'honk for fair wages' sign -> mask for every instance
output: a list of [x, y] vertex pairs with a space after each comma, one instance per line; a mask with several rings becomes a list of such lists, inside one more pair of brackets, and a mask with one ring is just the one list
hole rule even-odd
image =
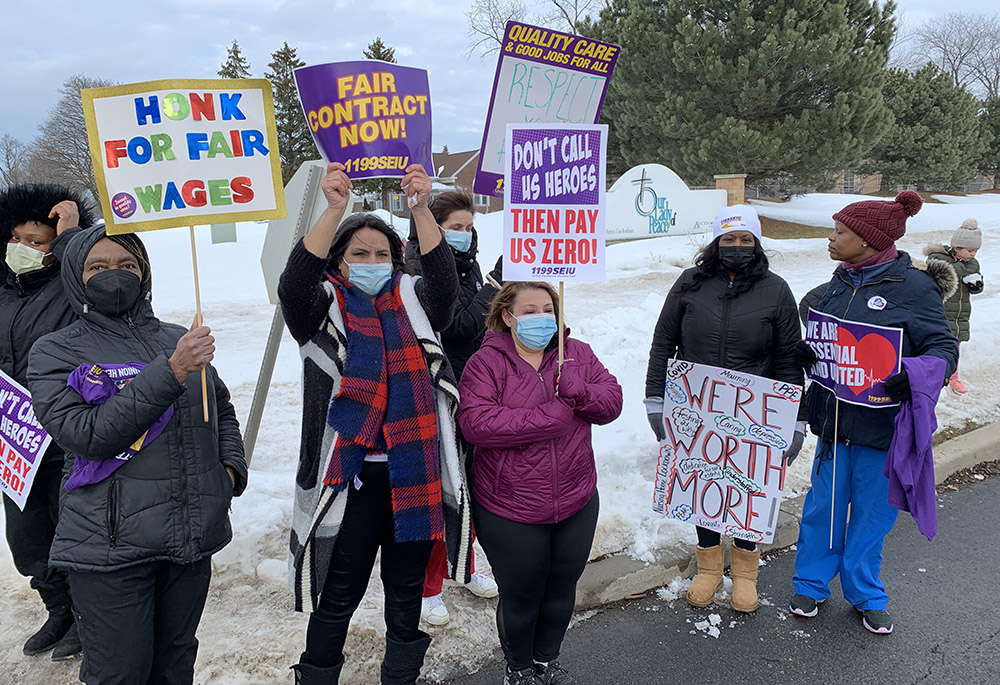
[[194, 225], [277, 218], [286, 215], [270, 82], [265, 79], [218, 79], [214, 80], [165, 80], [81, 90], [92, 162], [108, 233], [113, 234]]
[[508, 166], [505, 187], [503, 274], [505, 280], [540, 281], [602, 281], [605, 277], [605, 225], [604, 208], [607, 125], [556, 126], [510, 124], [507, 129]]
[[754, 375], [675, 359], [668, 363], [664, 393], [663, 421], [667, 438], [660, 444], [653, 498], [653, 511], [737, 538], [767, 543], [773, 539], [786, 473], [783, 456], [792, 438], [803, 390], [799, 386]]

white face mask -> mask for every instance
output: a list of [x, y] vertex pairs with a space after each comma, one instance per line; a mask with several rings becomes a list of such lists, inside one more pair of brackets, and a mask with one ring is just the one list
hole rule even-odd
[[38, 270], [44, 267], [43, 260], [52, 253], [45, 253], [20, 243], [8, 243], [6, 251], [6, 263], [13, 273], [19, 275]]

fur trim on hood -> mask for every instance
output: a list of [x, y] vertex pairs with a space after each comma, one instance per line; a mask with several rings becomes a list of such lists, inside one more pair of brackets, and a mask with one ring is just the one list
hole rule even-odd
[[950, 248], [944, 244], [936, 243], [927, 245], [923, 250], [924, 256], [929, 256], [935, 253], [950, 254]]
[[940, 259], [929, 259], [924, 263], [914, 261], [912, 266], [923, 271], [935, 281], [942, 293], [942, 299], [947, 300], [954, 295], [958, 288], [959, 282], [958, 277], [952, 265]]

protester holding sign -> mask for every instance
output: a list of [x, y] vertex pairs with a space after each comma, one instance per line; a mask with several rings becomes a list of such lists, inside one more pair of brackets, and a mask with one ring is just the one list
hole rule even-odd
[[[803, 381], [802, 369], [794, 363], [794, 350], [801, 337], [794, 299], [786, 282], [769, 270], [769, 262], [762, 248], [760, 221], [754, 208], [744, 205], [727, 207], [716, 216], [712, 240], [696, 258], [695, 266], [682, 274], [670, 289], [654, 331], [646, 377], [645, 400], [649, 421], [658, 442], [666, 438], [663, 416], [664, 395], [668, 362], [674, 358], [749, 373], [801, 386]], [[724, 552], [719, 533], [697, 525], [698, 544], [696, 550], [698, 573], [688, 590], [687, 601], [698, 608], [710, 605], [723, 582]], [[756, 584], [760, 553], [754, 541], [734, 539], [731, 555], [731, 573], [733, 578], [732, 609], [750, 613], [758, 608]], [[792, 462], [801, 448], [806, 425], [798, 424], [793, 439], [784, 454], [785, 464]]]
[[[864, 628], [881, 635], [893, 632], [893, 621], [886, 609], [889, 598], [880, 577], [884, 538], [893, 527], [898, 511], [890, 503], [890, 479], [882, 473], [887, 467], [887, 453], [897, 431], [898, 402], [907, 402], [919, 392], [935, 397], [957, 365], [958, 344], [949, 329], [942, 303], [942, 284], [914, 267], [908, 254], [896, 250], [895, 242], [905, 234], [906, 219], [919, 211], [923, 201], [917, 193], [905, 190], [892, 201], [865, 201], [853, 203], [833, 215], [835, 226], [829, 237], [830, 258], [841, 262], [814, 309], [849, 321], [902, 330], [902, 371], [879, 378], [867, 373], [865, 383], [871, 386], [884, 381], [884, 390], [894, 405], [870, 406], [844, 401], [818, 382], [811, 385], [805, 400], [811, 429], [819, 438], [810, 488], [804, 504], [797, 549], [791, 612], [804, 617], [816, 616], [819, 603], [830, 597], [830, 583], [839, 573], [845, 598], [861, 613]], [[795, 355], [803, 366], [812, 367], [819, 357], [803, 342]], [[865, 339], [841, 351], [839, 362], [845, 365], [861, 354]], [[918, 371], [936, 366], [941, 373]]]
[[[76, 318], [60, 277], [62, 255], [77, 226], [88, 227], [95, 221], [91, 210], [78, 194], [62, 185], [13, 185], [0, 193], [0, 235], [7, 247], [0, 293], [0, 367], [6, 375], [25, 386], [29, 351], [39, 338], [67, 326]], [[31, 578], [31, 585], [40, 595], [48, 613], [46, 623], [24, 644], [23, 653], [34, 656], [53, 648], [53, 660], [69, 658], [81, 652], [74, 620], [65, 572], [48, 565], [49, 551], [55, 532], [64, 454], [60, 447], [52, 441], [37, 469], [22, 512], [10, 497], [3, 497], [7, 540], [15, 566], [20, 573]]]
[[[228, 390], [210, 365], [215, 348], [207, 327], [186, 328], [158, 321], [151, 308], [151, 276], [146, 249], [135, 234], [107, 236], [103, 225], [79, 232], [66, 248], [62, 280], [79, 321], [38, 341], [30, 356], [28, 379], [39, 421], [60, 445], [75, 455], [61, 500], [60, 515], [49, 561], [68, 572], [84, 656], [80, 679], [87, 683], [147, 683], [169, 673], [175, 682], [192, 682], [198, 643], [195, 634], [207, 596], [211, 573], [211, 555], [226, 545], [232, 536], [228, 513], [232, 498], [246, 487], [247, 473], [239, 427]], [[203, 421], [200, 369], [207, 368], [209, 422]]]
[[476, 530], [499, 585], [498, 631], [506, 662], [505, 685], [572, 684], [578, 682], [558, 664], [560, 648], [574, 608], [576, 584], [588, 560], [598, 517], [597, 475], [591, 438], [591, 426], [608, 424], [619, 416], [622, 408], [622, 388], [585, 343], [564, 334], [565, 362], [559, 367], [557, 327], [559, 300], [553, 288], [545, 282], [506, 282], [492, 302], [482, 348], [468, 361], [460, 384], [461, 406], [458, 421], [466, 440], [476, 447], [473, 463], [473, 483]]
[[423, 278], [404, 273], [403, 245], [396, 233], [374, 214], [355, 214], [341, 223], [353, 187], [342, 163], [330, 163], [321, 187], [329, 205], [304, 238], [293, 247], [278, 288], [284, 318], [304, 357], [302, 430], [291, 537], [296, 609], [312, 608], [304, 651], [296, 668], [296, 681], [305, 685], [337, 683], [344, 662], [343, 649], [351, 617], [363, 598], [379, 550], [385, 598], [386, 646], [380, 682], [392, 685], [412, 685], [417, 679], [431, 637], [418, 629], [423, 581], [434, 541], [444, 539], [457, 581], [469, 582], [471, 519], [454, 418], [458, 400], [455, 378], [434, 332], [450, 325], [458, 286], [453, 256], [426, 204], [432, 185], [421, 164], [408, 165], [401, 183], [413, 206]]
[[[485, 332], [487, 315], [490, 303], [497, 291], [496, 287], [483, 280], [481, 269], [476, 260], [478, 248], [478, 235], [474, 227], [475, 206], [469, 193], [448, 190], [434, 198], [428, 205], [453, 254], [458, 280], [458, 289], [453, 322], [441, 332], [442, 346], [459, 381], [467, 361], [479, 348]], [[421, 618], [432, 625], [446, 625], [450, 620], [450, 614], [442, 599], [442, 589], [448, 574], [447, 553], [443, 542], [437, 541], [428, 566], [424, 586]], [[473, 571], [470, 582], [463, 586], [477, 596], [488, 598], [497, 597], [497, 584], [485, 574], [475, 572], [474, 560], [470, 556]], [[405, 249], [407, 266], [417, 274], [421, 273], [418, 236], [415, 219], [411, 214], [409, 239]], [[471, 448], [463, 442], [463, 453], [468, 461]]]

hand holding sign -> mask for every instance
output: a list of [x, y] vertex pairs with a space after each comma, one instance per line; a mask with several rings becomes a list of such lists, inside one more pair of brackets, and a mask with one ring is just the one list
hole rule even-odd
[[79, 225], [79, 211], [76, 203], [70, 200], [64, 200], [53, 207], [48, 216], [51, 218], [58, 217], [56, 229], [58, 235], [64, 232], [65, 230]]
[[191, 329], [180, 338], [175, 349], [168, 362], [178, 381], [183, 383], [188, 375], [202, 370], [207, 364], [213, 360], [215, 351], [214, 338], [210, 334], [209, 326], [199, 325], [196, 317]]
[[345, 165], [335, 162], [327, 165], [327, 172], [321, 183], [321, 188], [326, 198], [330, 210], [342, 214], [346, 210], [350, 197], [353, 184], [345, 172]]
[[406, 167], [406, 172], [401, 181], [401, 187], [408, 199], [408, 206], [411, 208], [426, 208], [432, 186], [431, 181], [424, 168], [421, 164], [412, 164]]

